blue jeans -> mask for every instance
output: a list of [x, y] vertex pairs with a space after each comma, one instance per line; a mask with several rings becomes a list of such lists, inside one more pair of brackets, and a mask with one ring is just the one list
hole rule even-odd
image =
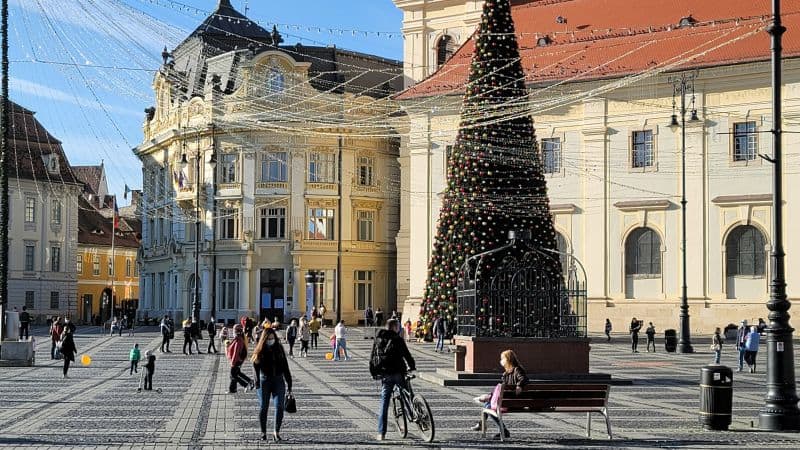
[[444, 335], [440, 334], [437, 339], [436, 350], [443, 351], [444, 339]]
[[746, 350], [744, 346], [740, 346], [738, 350], [739, 350], [739, 367], [738, 365], [739, 370], [742, 370], [744, 365], [745, 354]]
[[349, 359], [349, 356], [347, 352], [346, 343], [346, 339], [344, 338], [340, 338], [342, 339], [337, 338], [336, 340], [334, 352], [334, 360], [339, 360], [340, 358], [340, 348], [343, 349], [344, 353], [346, 359]]
[[715, 353], [714, 362], [716, 364], [720, 364], [721, 354], [721, 350], [715, 350], [714, 353]]
[[388, 411], [395, 385], [398, 385], [402, 387], [405, 385], [405, 374], [392, 374], [383, 377], [381, 386], [380, 409], [378, 421], [378, 434], [385, 435], [387, 427], [387, 417]]
[[279, 432], [283, 420], [285, 400], [286, 388], [283, 376], [266, 376], [262, 374], [260, 380], [260, 385], [257, 390], [257, 394], [259, 402], [259, 420], [262, 433], [266, 433], [266, 427], [270, 396], [272, 398], [274, 409], [274, 432]]

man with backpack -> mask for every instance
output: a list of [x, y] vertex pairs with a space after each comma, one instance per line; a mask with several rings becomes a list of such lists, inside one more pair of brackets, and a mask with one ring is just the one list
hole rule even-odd
[[392, 319], [387, 322], [386, 329], [379, 331], [375, 339], [370, 359], [369, 370], [374, 379], [381, 379], [381, 394], [377, 441], [384, 440], [386, 432], [389, 403], [396, 385], [404, 386], [406, 372], [416, 370], [415, 362], [408, 349], [405, 342], [399, 334], [400, 326], [399, 321]]

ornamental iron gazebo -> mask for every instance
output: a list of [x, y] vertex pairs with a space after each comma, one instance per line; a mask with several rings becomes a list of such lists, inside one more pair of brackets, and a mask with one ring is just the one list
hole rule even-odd
[[[529, 231], [518, 232], [510, 231], [507, 245], [467, 258], [459, 273], [457, 295], [457, 334], [462, 336], [495, 337], [586, 338], [587, 334], [587, 306], [586, 273], [580, 261], [571, 254], [554, 249], [534, 248], [529, 244]], [[487, 257], [496, 256], [505, 255], [498, 266], [493, 268], [489, 276], [482, 275]], [[552, 273], [555, 268], [562, 268], [560, 276]]]

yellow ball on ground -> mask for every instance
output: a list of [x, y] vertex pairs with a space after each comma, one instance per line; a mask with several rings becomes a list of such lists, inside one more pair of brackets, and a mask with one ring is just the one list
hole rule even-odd
[[333, 360], [334, 354], [330, 352], [329, 352], [325, 354], [326, 361], [327, 360]]
[[85, 354], [81, 356], [81, 363], [86, 366], [90, 365], [92, 360], [90, 356]]

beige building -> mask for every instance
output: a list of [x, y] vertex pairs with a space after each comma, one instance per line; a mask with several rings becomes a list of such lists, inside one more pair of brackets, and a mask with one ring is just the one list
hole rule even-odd
[[[589, 330], [601, 332], [605, 318], [610, 318], [618, 332], [625, 329], [632, 316], [655, 323], [659, 330], [677, 328], [682, 280], [681, 227], [681, 178], [685, 173], [687, 188], [687, 280], [692, 332], [711, 333], [714, 327], [768, 316], [765, 304], [769, 294], [772, 205], [771, 164], [758, 156], [771, 154], [772, 134], [769, 41], [764, 29], [769, 19], [768, 3], [747, 0], [654, 2], [650, 8], [631, 8], [627, 0], [577, 0], [569, 2], [515, 2], [512, 8], [526, 79], [532, 93], [527, 108], [535, 120], [560, 248], [580, 258], [588, 272]], [[408, 115], [410, 133], [401, 142], [401, 226], [398, 236], [398, 293], [407, 313], [416, 313], [423, 290], [444, 187], [447, 150], [456, 140], [461, 102], [474, 46], [470, 37], [480, 16], [480, 0], [394, 0], [404, 13], [406, 91], [397, 96]], [[800, 134], [784, 134], [784, 240], [789, 298], [797, 299], [800, 274], [800, 237], [790, 226], [800, 220], [800, 206], [791, 194], [800, 183]], [[795, 132], [800, 121], [800, 49], [796, 40], [784, 40], [784, 131]], [[670, 128], [671, 114], [680, 114], [680, 96], [673, 96], [672, 76], [696, 73], [694, 88], [687, 91], [686, 168], [681, 167], [681, 128]], [[800, 24], [798, 4], [785, 11], [785, 25], [795, 30]]]
[[[134, 151], [143, 162], [143, 228], [140, 314], [190, 316], [197, 279], [202, 318], [234, 320], [242, 315], [284, 319], [308, 313], [314, 305], [326, 304], [329, 319], [338, 314], [352, 323], [361, 318], [367, 305], [388, 310], [396, 306], [395, 239], [399, 225], [398, 138], [387, 137], [388, 126], [373, 122], [373, 117], [393, 112], [384, 98], [402, 88], [401, 66], [396, 62], [330, 47], [285, 46], [275, 29], [271, 34], [233, 9], [227, 0], [221, 0], [217, 10], [171, 53], [164, 52], [164, 64], [153, 80], [156, 102], [144, 125], [144, 141]], [[199, 254], [195, 254], [195, 211], [200, 217]], [[199, 257], [199, 273], [194, 267]]]
[[27, 309], [36, 323], [44, 323], [47, 317], [69, 315], [75, 318], [77, 312], [76, 283], [76, 267], [78, 215], [78, 198], [82, 184], [76, 179], [60, 141], [48, 132], [36, 118], [35, 113], [13, 102], [9, 102], [11, 128], [9, 133], [10, 155], [9, 167], [13, 167], [9, 175], [9, 230], [8, 311]]

